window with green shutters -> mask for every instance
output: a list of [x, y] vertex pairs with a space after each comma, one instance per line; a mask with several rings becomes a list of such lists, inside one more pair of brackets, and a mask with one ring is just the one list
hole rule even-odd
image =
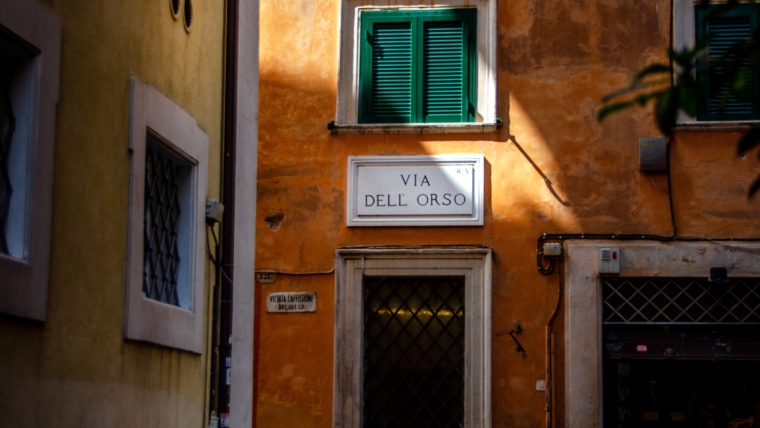
[[361, 13], [360, 77], [359, 86], [359, 123], [423, 123], [468, 122], [474, 121], [477, 88], [476, 53], [476, 32], [477, 10], [463, 9], [370, 11]]
[[[698, 78], [704, 90], [704, 97], [698, 117], [700, 121], [743, 120], [760, 120], [760, 92], [757, 67], [752, 67], [750, 63], [749, 50], [741, 48], [741, 44], [756, 30], [760, 16], [760, 4], [744, 4], [735, 6], [726, 12], [714, 13], [714, 7], [696, 7], [697, 41], [708, 36], [707, 53], [702, 60], [709, 71], [700, 73]], [[737, 65], [747, 76], [747, 88], [741, 96], [727, 96], [728, 86], [723, 82], [726, 73], [733, 65]]]

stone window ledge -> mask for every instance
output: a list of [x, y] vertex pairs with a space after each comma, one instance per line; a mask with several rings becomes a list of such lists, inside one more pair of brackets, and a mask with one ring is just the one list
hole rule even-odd
[[673, 131], [678, 132], [716, 131], [745, 131], [751, 127], [760, 125], [760, 121], [757, 120], [753, 121], [709, 121], [697, 122], [679, 123], [673, 127]]
[[483, 134], [497, 131], [501, 126], [500, 120], [496, 122], [482, 123], [447, 123], [425, 124], [339, 124], [329, 123], [328, 128], [332, 134], [440, 134], [463, 133]]

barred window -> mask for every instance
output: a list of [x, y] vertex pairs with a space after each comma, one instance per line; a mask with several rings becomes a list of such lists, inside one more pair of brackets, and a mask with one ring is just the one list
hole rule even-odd
[[32, 65], [33, 52], [18, 43], [0, 31], [0, 252], [18, 259], [28, 259], [28, 250], [29, 238], [27, 234], [27, 224], [32, 214], [28, 200], [30, 196], [30, 171], [33, 167], [30, 157], [33, 153], [29, 128], [35, 119], [34, 106], [29, 102], [31, 85], [29, 73], [25, 71]]
[[8, 216], [13, 189], [9, 173], [11, 145], [16, 125], [16, 120], [11, 99], [11, 90], [15, 65], [13, 59], [4, 52], [0, 51], [0, 251], [9, 255], [7, 238]]
[[144, 206], [144, 249], [143, 272], [143, 291], [147, 297], [176, 306], [181, 306], [180, 301], [179, 278], [181, 258], [179, 246], [182, 215], [182, 190], [189, 178], [191, 165], [178, 156], [170, 152], [158, 138], [148, 133], [146, 148]]
[[145, 341], [197, 353], [203, 349], [204, 277], [204, 235], [205, 227], [204, 208], [207, 195], [208, 151], [208, 136], [198, 125], [195, 119], [169, 98], [154, 87], [133, 77], [131, 81], [131, 97], [129, 147], [131, 155], [128, 256], [125, 337], [129, 339]]
[[39, 2], [24, 0], [1, 0], [0, 5], [0, 279], [0, 312], [40, 321], [46, 321], [47, 310], [53, 189], [56, 111], [59, 92], [61, 33], [61, 20], [51, 9]]
[[711, 283], [705, 278], [608, 278], [603, 281], [603, 324], [760, 324], [760, 282], [755, 278], [731, 278], [727, 284]]

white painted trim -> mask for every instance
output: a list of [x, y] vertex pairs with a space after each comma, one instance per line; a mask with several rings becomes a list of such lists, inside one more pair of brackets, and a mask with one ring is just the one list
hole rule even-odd
[[466, 306], [465, 315], [465, 428], [490, 428], [492, 424], [491, 397], [491, 288], [492, 254], [489, 249], [342, 249], [336, 252], [335, 331], [334, 353], [333, 428], [361, 428], [362, 372], [362, 329], [363, 321], [362, 279], [364, 275], [383, 276], [437, 276], [452, 275], [465, 277]]
[[[696, 41], [695, 4], [695, 0], [674, 0], [673, 15], [673, 19], [674, 25], [672, 29], [673, 33], [673, 47], [676, 51], [680, 51], [684, 49], [692, 49], [695, 45]], [[690, 116], [680, 109], [676, 118], [676, 124], [681, 125], [700, 124], [707, 125], [707, 122], [699, 122], [696, 117]]]
[[[346, 133], [367, 128], [358, 128], [347, 125], [358, 125], [359, 37], [360, 22], [359, 17], [362, 10], [389, 8], [400, 9], [417, 9], [471, 7], [477, 7], [477, 39], [478, 65], [477, 104], [475, 123], [482, 125], [492, 125], [496, 123], [496, 46], [498, 42], [496, 24], [496, 0], [341, 0], [339, 66], [336, 123], [338, 129], [344, 128]], [[437, 132], [444, 129], [456, 129], [462, 132], [483, 132], [483, 129], [462, 127], [454, 124], [444, 124], [434, 128], [427, 127], [427, 132]], [[386, 129], [389, 131], [376, 131], [395, 133], [411, 126], [401, 126], [397, 124], [373, 125], [372, 129]]]
[[[205, 268], [205, 202], [207, 195], [208, 165], [208, 136], [197, 124], [194, 118], [179, 106], [152, 86], [132, 77], [131, 82], [129, 145], [131, 158], [127, 274], [127, 290], [125, 314], [125, 338], [150, 342], [201, 354], [203, 346], [203, 331]], [[183, 210], [183, 216], [189, 216], [187, 227], [179, 232], [187, 244], [181, 246], [186, 255], [180, 265], [180, 279], [190, 302], [188, 307], [177, 307], [146, 298], [142, 290], [143, 280], [143, 236], [146, 135], [149, 130], [159, 136], [174, 151], [192, 164], [188, 208]]]
[[[31, 116], [28, 121], [26, 146], [28, 151], [26, 223], [24, 234], [24, 258], [16, 258], [0, 254], [0, 312], [41, 321], [46, 320], [49, 276], [51, 223], [52, 217], [53, 161], [54, 153], [56, 109], [59, 90], [61, 36], [61, 19], [36, 0], [3, 0], [0, 4], [0, 24], [36, 49], [38, 53], [29, 62], [27, 73]], [[14, 145], [21, 142], [14, 140]]]
[[[483, 155], [453, 155], [417, 156], [348, 156], [347, 193], [347, 226], [482, 226], [484, 222], [484, 195], [485, 161]], [[359, 189], [358, 182], [359, 169], [363, 167], [435, 166], [437, 165], [446, 166], [454, 165], [469, 166], [473, 169], [472, 194], [472, 201], [473, 211], [471, 215], [448, 215], [364, 216], [359, 214], [357, 205], [361, 199], [358, 194]]]
[[254, 282], [258, 133], [259, 61], [259, 0], [239, 0], [238, 28], [228, 26], [227, 31], [238, 31], [237, 95], [235, 142], [236, 146], [234, 229], [234, 274], [232, 320], [232, 355], [230, 405], [231, 427], [252, 427], [254, 423], [254, 329], [255, 287]]
[[590, 241], [569, 241], [565, 243], [564, 279], [565, 289], [565, 378], [566, 416], [565, 427], [602, 427], [602, 336], [601, 321], [602, 297], [598, 263], [599, 248], [607, 246], [618, 246], [620, 250], [620, 277], [708, 277], [710, 267], [726, 267], [730, 277], [760, 277], [760, 264], [757, 259], [760, 243], [744, 243], [730, 242], [725, 246], [710, 242], [672, 242]]

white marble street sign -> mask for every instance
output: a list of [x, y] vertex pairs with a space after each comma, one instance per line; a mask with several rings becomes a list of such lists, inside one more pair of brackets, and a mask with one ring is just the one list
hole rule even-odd
[[348, 226], [414, 226], [465, 225], [479, 226], [483, 224], [483, 199], [484, 159], [482, 155], [447, 155], [443, 156], [395, 156], [349, 157], [348, 196]]

